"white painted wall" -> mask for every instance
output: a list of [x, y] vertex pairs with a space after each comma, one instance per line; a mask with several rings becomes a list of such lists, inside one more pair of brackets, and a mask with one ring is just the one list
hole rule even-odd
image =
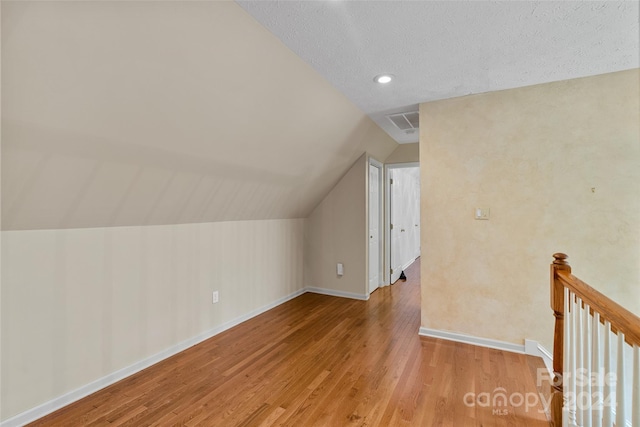
[[[303, 281], [303, 238], [304, 220], [264, 220], [176, 225], [2, 232], [2, 361], [1, 417], [6, 419], [142, 360], [184, 341], [300, 292]], [[213, 290], [219, 290], [220, 303], [211, 303]]]

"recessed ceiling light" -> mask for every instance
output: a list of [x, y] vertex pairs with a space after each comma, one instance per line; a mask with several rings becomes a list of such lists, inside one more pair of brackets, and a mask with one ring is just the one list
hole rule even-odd
[[374, 79], [374, 81], [378, 83], [385, 84], [391, 82], [393, 79], [393, 75], [389, 74], [380, 74], [382, 75], [377, 75]]

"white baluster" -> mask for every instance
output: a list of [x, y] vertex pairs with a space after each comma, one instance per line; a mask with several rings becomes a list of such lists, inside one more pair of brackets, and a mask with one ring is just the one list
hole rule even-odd
[[576, 381], [575, 377], [576, 367], [576, 325], [577, 307], [575, 301], [575, 295], [571, 292], [569, 292], [569, 302], [568, 331], [569, 341], [568, 362], [568, 366], [564, 373], [566, 388], [564, 388], [564, 392], [567, 397], [568, 405], [568, 419], [569, 423], [564, 425], [576, 425]]
[[614, 392], [609, 375], [613, 372], [612, 365], [612, 358], [611, 351], [612, 347], [611, 342], [611, 335], [612, 335], [610, 323], [609, 321], [605, 320], [604, 329], [604, 347], [603, 352], [605, 381], [604, 386], [604, 395], [605, 403], [603, 409], [603, 427], [613, 427], [613, 394]]
[[636, 427], [640, 426], [640, 347], [637, 345], [633, 345], [633, 376], [632, 405], [631, 403], [632, 411], [632, 426]]
[[568, 288], [564, 288], [564, 312], [563, 335], [564, 340], [563, 343], [563, 367], [562, 376], [563, 398], [562, 423], [563, 426], [567, 426], [569, 422], [569, 410], [570, 410], [567, 399], [568, 385], [568, 379], [566, 373], [569, 372], [570, 364], [569, 360], [570, 356], [571, 339], [570, 330], [570, 320], [571, 316], [570, 309], [570, 303], [569, 298], [571, 297], [571, 293]]
[[625, 341], [624, 334], [620, 331], [618, 331], [617, 362], [617, 366], [616, 373], [617, 371], [616, 394], [616, 426], [620, 427], [625, 426], [625, 422], [626, 422], [624, 390], [625, 386], [625, 376], [624, 345]]
[[591, 384], [591, 354], [592, 350], [591, 339], [591, 323], [590, 306], [585, 304], [582, 317], [583, 325], [583, 350], [582, 350], [584, 374], [584, 382], [583, 393], [579, 400], [583, 413], [583, 427], [592, 427], [592, 410], [591, 405], [592, 401]]
[[594, 311], [594, 316], [592, 316], [592, 342], [593, 346], [592, 355], [591, 374], [597, 374], [595, 383], [592, 386], [592, 409], [593, 427], [602, 427], [602, 404], [603, 400], [602, 395], [602, 366], [600, 355], [601, 348], [600, 317], [599, 313]]
[[576, 338], [575, 349], [576, 349], [575, 362], [576, 362], [574, 372], [576, 384], [574, 397], [576, 402], [576, 424], [579, 426], [583, 426], [583, 413], [580, 401], [582, 396], [583, 388], [582, 367], [583, 369], [583, 357], [582, 353], [583, 349], [583, 327], [582, 316], [583, 314], [582, 301], [578, 296], [576, 299], [576, 309], [575, 322], [576, 328], [574, 337]]

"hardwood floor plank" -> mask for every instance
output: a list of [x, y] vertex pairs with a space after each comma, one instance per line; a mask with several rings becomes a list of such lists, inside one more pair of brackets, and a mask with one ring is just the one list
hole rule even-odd
[[509, 393], [537, 393], [536, 371], [544, 367], [541, 360], [527, 356], [418, 336], [420, 321], [419, 260], [406, 271], [409, 280], [376, 290], [368, 302], [313, 294], [305, 294], [182, 352], [35, 422], [32, 426], [295, 426], [534, 426], [548, 426], [547, 417], [536, 409], [508, 402], [498, 414], [492, 406], [480, 404], [477, 397], [484, 393], [491, 399], [495, 390], [502, 387]]

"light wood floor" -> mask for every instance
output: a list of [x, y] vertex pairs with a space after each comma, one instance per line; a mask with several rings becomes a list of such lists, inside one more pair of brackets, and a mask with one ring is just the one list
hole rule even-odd
[[[151, 425], [232, 426], [549, 426], [540, 404], [527, 410], [517, 394], [532, 402], [537, 394], [535, 371], [543, 367], [542, 360], [533, 357], [433, 339], [419, 337], [420, 315], [419, 260], [407, 270], [408, 281], [379, 289], [365, 302], [308, 293], [62, 409], [32, 424], [39, 426], [143, 426]], [[507, 406], [491, 405], [501, 386], [507, 397]]]

